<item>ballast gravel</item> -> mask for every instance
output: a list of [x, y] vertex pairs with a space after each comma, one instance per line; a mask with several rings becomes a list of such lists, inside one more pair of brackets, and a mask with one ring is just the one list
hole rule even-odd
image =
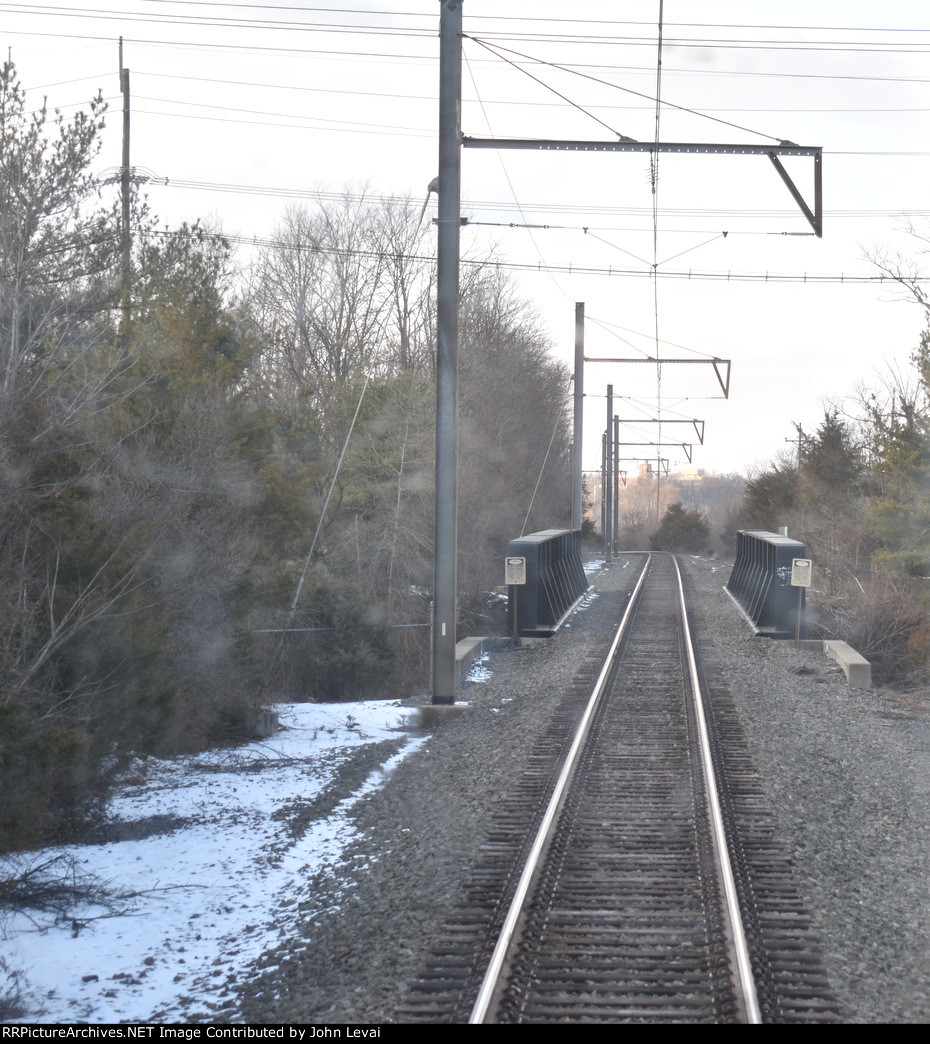
[[[930, 693], [850, 690], [839, 668], [820, 654], [796, 653], [793, 644], [756, 638], [723, 589], [731, 565], [709, 559], [685, 558], [685, 566], [698, 607], [699, 642], [707, 642], [715, 676], [732, 694], [752, 757], [794, 865], [798, 887], [819, 938], [829, 978], [846, 1023], [930, 1021]], [[252, 1022], [346, 1024], [397, 1022], [410, 981], [423, 973], [432, 942], [442, 936], [446, 914], [470, 878], [494, 808], [505, 801], [566, 689], [623, 612], [641, 556], [629, 555], [591, 576], [595, 591], [555, 639], [494, 652], [461, 690], [462, 711], [428, 730], [428, 739], [416, 754], [402, 761], [386, 784], [355, 807], [361, 840], [339, 877], [308, 879], [298, 899], [304, 921], [298, 938], [284, 938], [241, 985], [238, 1017]]]
[[706, 638], [712, 641], [724, 679], [735, 702], [752, 758], [793, 859], [799, 889], [822, 945], [824, 960], [844, 1021], [862, 1023], [925, 1023], [930, 1017], [930, 688], [901, 693], [888, 689], [866, 691], [850, 688], [840, 668], [820, 654], [796, 653], [793, 643], [756, 638], [722, 589], [730, 568], [704, 559], [688, 559], [688, 570], [699, 596]]

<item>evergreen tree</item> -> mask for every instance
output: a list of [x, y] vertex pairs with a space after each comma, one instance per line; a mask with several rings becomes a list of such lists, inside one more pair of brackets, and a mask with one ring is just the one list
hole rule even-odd
[[858, 484], [863, 472], [864, 462], [851, 425], [841, 417], [838, 407], [826, 410], [823, 419], [814, 436], [802, 438], [799, 456], [803, 475], [809, 480], [815, 482], [834, 496], [849, 497], [858, 491]]
[[684, 508], [682, 504], [677, 502], [669, 505], [658, 529], [650, 535], [651, 550], [657, 550], [698, 554], [707, 548], [710, 540], [710, 529], [706, 519], [702, 513]]
[[739, 527], [772, 532], [790, 518], [796, 502], [798, 487], [798, 471], [794, 463], [783, 456], [773, 461], [762, 473], [754, 476], [747, 482], [743, 513], [743, 524]]

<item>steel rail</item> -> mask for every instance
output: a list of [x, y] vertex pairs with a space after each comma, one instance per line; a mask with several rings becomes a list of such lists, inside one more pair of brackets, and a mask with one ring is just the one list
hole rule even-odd
[[673, 556], [679, 591], [679, 604], [691, 683], [712, 836], [720, 876], [724, 891], [725, 909], [735, 964], [736, 983], [744, 1009], [745, 1020], [751, 1024], [762, 1024], [762, 1017], [745, 932], [743, 927], [734, 875], [727, 848], [726, 834], [715, 777], [715, 772], [693, 641], [689, 622], [681, 572], [677, 557]]
[[627, 630], [652, 561], [649, 555], [614, 637], [584, 712], [520, 877], [506, 917], [468, 1020], [469, 1024], [479, 1024], [484, 1022], [498, 986], [505, 960], [523, 913], [525, 902], [535, 877], [550, 836], [551, 828], [562, 805], [575, 769], [595, 711], [607, 684], [618, 647]]
[[[681, 571], [677, 558], [672, 554], [677, 579], [679, 618], [688, 668], [713, 849], [723, 895], [723, 914], [726, 924], [734, 984], [743, 1019], [750, 1024], [762, 1024], [762, 1016], [745, 932], [743, 927], [735, 878], [727, 847], [727, 838], [716, 781], [708, 727], [694, 644], [689, 621]], [[531, 847], [470, 1015], [469, 1023], [483, 1023], [500, 988], [500, 981], [508, 954], [524, 915], [524, 907], [539, 870], [556, 820], [562, 807], [598, 705], [606, 689], [619, 645], [627, 632], [649, 571], [652, 556], [649, 555], [604, 661]]]

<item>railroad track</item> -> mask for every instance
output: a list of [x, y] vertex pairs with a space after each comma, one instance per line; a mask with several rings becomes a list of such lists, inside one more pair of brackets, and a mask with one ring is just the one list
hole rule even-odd
[[672, 555], [654, 555], [648, 560], [603, 664], [580, 680], [518, 792], [501, 811], [486, 848], [487, 859], [445, 942], [433, 954], [429, 970], [414, 987], [401, 1017], [413, 1020], [492, 1022], [664, 1021], [695, 1022], [830, 1021], [837, 1016], [803, 909], [795, 894], [787, 861], [772, 838], [772, 825], [724, 694], [711, 701], [703, 690], [678, 564]]

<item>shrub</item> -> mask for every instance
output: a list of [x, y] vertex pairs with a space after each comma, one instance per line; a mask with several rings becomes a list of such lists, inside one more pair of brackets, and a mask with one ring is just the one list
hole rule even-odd
[[659, 528], [650, 535], [651, 550], [658, 550], [688, 553], [698, 553], [706, 549], [709, 544], [710, 532], [708, 523], [704, 515], [697, 511], [685, 509], [681, 503], [673, 503], [668, 508]]
[[355, 699], [379, 695], [387, 685], [395, 665], [395, 657], [385, 613], [377, 606], [365, 604], [350, 587], [339, 587], [330, 577], [323, 577], [303, 595], [308, 611], [295, 617], [291, 627], [296, 629], [306, 627], [307, 631], [288, 634], [271, 686], [288, 699], [320, 702]]
[[907, 652], [909, 665], [919, 680], [924, 683], [930, 682], [930, 625], [924, 624], [913, 630], [908, 641]]
[[919, 583], [890, 570], [874, 568], [870, 580], [853, 595], [848, 593], [821, 599], [811, 624], [819, 636], [846, 641], [871, 662], [873, 679], [876, 684], [912, 684], [927, 668], [926, 655], [930, 646], [930, 636], [928, 632], [926, 595]]
[[0, 732], [4, 737], [0, 747], [0, 783], [3, 787], [3, 810], [0, 814], [0, 851], [30, 847], [44, 841], [67, 839], [84, 821], [95, 806], [99, 793], [102, 770], [89, 756], [90, 738], [79, 730], [54, 727], [41, 729], [30, 723], [21, 704], [14, 702], [0, 707]]

